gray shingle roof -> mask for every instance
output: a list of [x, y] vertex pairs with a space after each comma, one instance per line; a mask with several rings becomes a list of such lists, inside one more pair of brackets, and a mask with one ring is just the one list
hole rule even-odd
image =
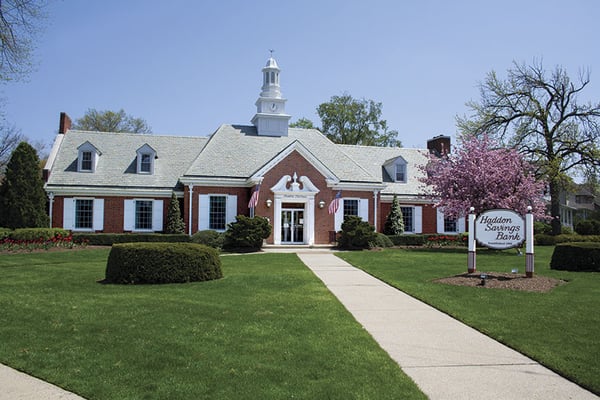
[[[338, 145], [344, 152], [367, 170], [370, 174], [385, 178], [386, 187], [381, 194], [424, 195], [425, 185], [419, 182], [419, 178], [424, 177], [424, 172], [418, 167], [426, 165], [428, 158], [428, 151], [425, 149], [415, 149], [391, 147], [381, 147], [348, 145]], [[383, 168], [383, 163], [398, 157], [402, 157], [407, 163], [407, 183], [397, 183], [392, 181]]]
[[[175, 187], [179, 179], [201, 151], [207, 141], [208, 137], [185, 137], [142, 134], [95, 132], [69, 130], [64, 136], [60, 149], [54, 162], [47, 186], [68, 186], [142, 188], [165, 189]], [[96, 147], [100, 153], [96, 169], [94, 173], [77, 172], [78, 147], [87, 141]], [[150, 175], [136, 173], [136, 151], [146, 143], [156, 151], [157, 157], [154, 161], [154, 173]]]
[[204, 149], [184, 175], [190, 177], [211, 177], [248, 178], [296, 140], [299, 142], [318, 159], [341, 181], [368, 182], [381, 182], [381, 174], [373, 175], [355, 161], [317, 130], [311, 129], [289, 128], [288, 137], [276, 137], [258, 136], [254, 126], [222, 125], [211, 137]]

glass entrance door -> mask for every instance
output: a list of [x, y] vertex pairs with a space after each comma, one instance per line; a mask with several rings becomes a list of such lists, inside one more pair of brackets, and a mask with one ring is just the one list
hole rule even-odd
[[281, 220], [281, 242], [289, 244], [292, 243], [304, 243], [304, 209], [282, 209]]

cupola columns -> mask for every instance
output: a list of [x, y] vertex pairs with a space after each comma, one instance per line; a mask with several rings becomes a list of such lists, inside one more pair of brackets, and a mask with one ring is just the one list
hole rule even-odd
[[259, 97], [256, 102], [257, 111], [251, 122], [255, 125], [259, 136], [288, 136], [288, 127], [291, 116], [285, 113], [285, 104], [287, 99], [281, 97], [280, 83], [280, 70], [276, 61], [272, 56], [267, 61], [266, 66], [262, 69], [263, 77], [263, 81], [262, 90]]

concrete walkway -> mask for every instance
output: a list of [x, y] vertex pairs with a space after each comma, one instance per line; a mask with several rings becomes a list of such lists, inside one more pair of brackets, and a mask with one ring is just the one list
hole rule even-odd
[[439, 311], [390, 286], [345, 262], [331, 253], [299, 250], [297, 255], [325, 284], [328, 288], [385, 350], [415, 382], [430, 399], [492, 399], [496, 400], [503, 399], [599, 399], [594, 394], [565, 379], [534, 361]]
[[25, 374], [8, 367], [0, 364], [0, 400], [84, 400], [83, 398], [41, 380]]

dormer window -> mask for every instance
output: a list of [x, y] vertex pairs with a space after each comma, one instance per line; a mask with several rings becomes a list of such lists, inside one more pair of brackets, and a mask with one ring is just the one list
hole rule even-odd
[[393, 182], [403, 183], [407, 183], [407, 168], [408, 164], [404, 158], [400, 156], [387, 160], [383, 165], [385, 170], [389, 177]]
[[154, 161], [156, 157], [156, 151], [151, 147], [147, 143], [137, 150], [137, 172], [140, 174], [153, 174], [154, 170]]
[[78, 159], [77, 164], [79, 172], [95, 172], [96, 167], [98, 160], [98, 156], [101, 154], [96, 147], [89, 142], [86, 142], [78, 147]]

